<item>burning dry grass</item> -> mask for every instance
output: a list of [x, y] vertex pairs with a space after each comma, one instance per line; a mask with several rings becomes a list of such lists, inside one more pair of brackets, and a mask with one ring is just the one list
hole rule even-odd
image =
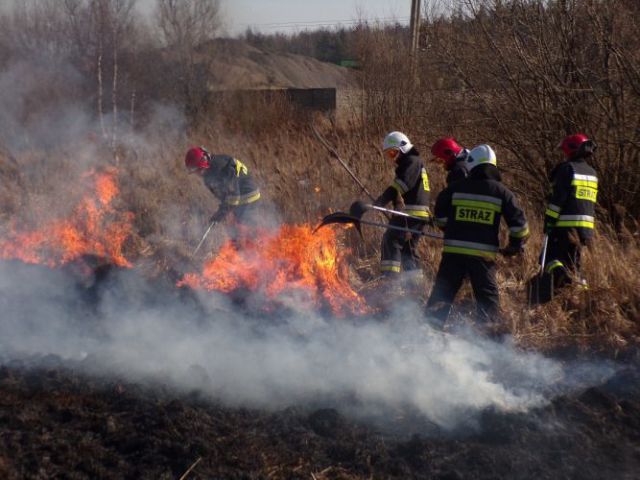
[[366, 314], [369, 310], [363, 299], [349, 285], [344, 251], [339, 252], [334, 229], [315, 230], [311, 224], [293, 225], [284, 224], [277, 228], [247, 232], [236, 241], [228, 240], [211, 260], [205, 263], [202, 273], [188, 273], [177, 285], [196, 289], [213, 290], [229, 293], [240, 290], [262, 293], [269, 302], [266, 306], [284, 296], [295, 298], [298, 303], [317, 309], [329, 308], [332, 313], [337, 316]]
[[132, 266], [123, 254], [123, 245], [132, 232], [132, 213], [117, 211], [112, 204], [118, 194], [117, 173], [115, 169], [108, 168], [100, 172], [90, 171], [81, 176], [79, 180], [81, 196], [68, 215], [60, 218], [51, 212], [56, 208], [50, 204], [42, 205], [42, 211], [35, 211], [36, 217], [34, 228], [24, 228], [24, 218], [12, 218], [5, 227], [0, 245], [0, 259], [17, 259], [26, 263], [41, 264], [53, 267], [59, 266], [78, 259], [85, 255], [95, 255], [121, 267]]

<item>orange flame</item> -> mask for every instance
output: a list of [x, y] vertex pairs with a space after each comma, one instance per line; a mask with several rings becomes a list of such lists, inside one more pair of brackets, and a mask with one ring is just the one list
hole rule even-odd
[[215, 290], [228, 293], [238, 289], [263, 292], [269, 300], [275, 301], [284, 293], [300, 294], [316, 308], [328, 306], [336, 316], [367, 313], [368, 309], [362, 297], [353, 290], [348, 282], [347, 268], [338, 252], [335, 231], [329, 228], [321, 229], [314, 233], [311, 225], [283, 225], [277, 230], [262, 230], [248, 238], [243, 238], [238, 249], [233, 241], [227, 241], [221, 248], [217, 256], [204, 265], [202, 274], [189, 273], [177, 285], [210, 291]]
[[0, 259], [17, 259], [26, 263], [39, 264], [56, 267], [78, 259], [84, 255], [95, 255], [105, 259], [120, 267], [132, 267], [121, 251], [124, 243], [131, 233], [133, 215], [128, 212], [117, 212], [111, 204], [118, 194], [115, 169], [109, 169], [100, 173], [90, 172], [83, 176], [91, 179], [92, 192], [84, 197], [73, 210], [69, 218], [48, 220], [36, 231], [19, 231], [15, 218], [8, 226], [8, 232], [0, 243]]

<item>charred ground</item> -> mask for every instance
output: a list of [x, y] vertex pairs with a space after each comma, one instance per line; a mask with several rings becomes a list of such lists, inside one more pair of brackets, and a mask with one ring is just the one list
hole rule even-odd
[[[570, 397], [558, 397], [550, 405], [527, 414], [507, 414], [494, 411], [483, 411], [475, 429], [404, 436], [350, 421], [333, 408], [292, 408], [271, 412], [225, 407], [200, 391], [178, 392], [157, 381], [137, 385], [112, 378], [95, 378], [80, 373], [54, 356], [44, 358], [4, 362], [0, 370], [0, 474], [7, 479], [68, 478], [141, 479], [180, 478], [195, 461], [199, 461], [187, 478], [251, 479], [266, 478], [332, 478], [336, 479], [383, 478], [491, 479], [496, 478], [635, 478], [640, 465], [639, 437], [640, 425], [640, 378], [636, 368], [625, 367], [612, 380]], [[388, 419], [388, 425], [404, 423], [402, 417]], [[82, 371], [91, 365], [76, 365]]]

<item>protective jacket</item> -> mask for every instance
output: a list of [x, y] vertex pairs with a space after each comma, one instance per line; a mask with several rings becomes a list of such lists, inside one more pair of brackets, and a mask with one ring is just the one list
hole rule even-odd
[[449, 185], [453, 182], [461, 180], [467, 177], [468, 173], [466, 166], [466, 161], [469, 153], [469, 149], [464, 149], [456, 156], [455, 160], [447, 170], [448, 172], [446, 179], [446, 184]]
[[550, 175], [550, 180], [553, 188], [545, 214], [545, 225], [549, 228], [575, 228], [582, 242], [588, 239], [593, 235], [595, 216], [595, 206], [598, 190], [598, 179], [595, 170], [582, 158], [574, 158], [561, 163], [553, 169]]
[[221, 154], [217, 155], [212, 155], [209, 163], [210, 167], [205, 172], [203, 178], [205, 184], [214, 195], [220, 199], [221, 203], [221, 209], [229, 210], [233, 207], [245, 206], [253, 203], [259, 200], [261, 195], [259, 189], [256, 185], [247, 168], [241, 161], [228, 155]]
[[499, 250], [499, 234], [500, 222], [503, 215], [509, 228], [510, 247], [518, 250], [529, 233], [528, 225], [523, 211], [518, 205], [512, 192], [501, 183], [500, 175], [496, 167], [489, 164], [474, 167], [467, 178], [453, 183], [438, 195], [435, 207], [435, 223], [445, 230], [443, 253], [448, 253], [481, 257], [488, 260], [494, 260]]
[[414, 147], [409, 152], [400, 155], [396, 161], [395, 177], [392, 183], [375, 201], [376, 205], [384, 206], [395, 200], [400, 194], [404, 202], [404, 212], [413, 216], [426, 218], [430, 217], [429, 205], [430, 199], [430, 190], [427, 172], [422, 159]]

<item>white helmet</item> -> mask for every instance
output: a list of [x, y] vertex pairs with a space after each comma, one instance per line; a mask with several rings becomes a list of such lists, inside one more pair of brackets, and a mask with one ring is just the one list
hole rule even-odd
[[405, 154], [409, 152], [413, 147], [408, 137], [404, 134], [398, 131], [394, 131], [386, 135], [383, 142], [383, 151], [393, 148], [399, 149], [401, 153]]
[[479, 165], [484, 164], [491, 164], [495, 166], [497, 165], [496, 155], [493, 149], [489, 145], [483, 144], [475, 147], [470, 151], [466, 161], [467, 169], [470, 171]]

